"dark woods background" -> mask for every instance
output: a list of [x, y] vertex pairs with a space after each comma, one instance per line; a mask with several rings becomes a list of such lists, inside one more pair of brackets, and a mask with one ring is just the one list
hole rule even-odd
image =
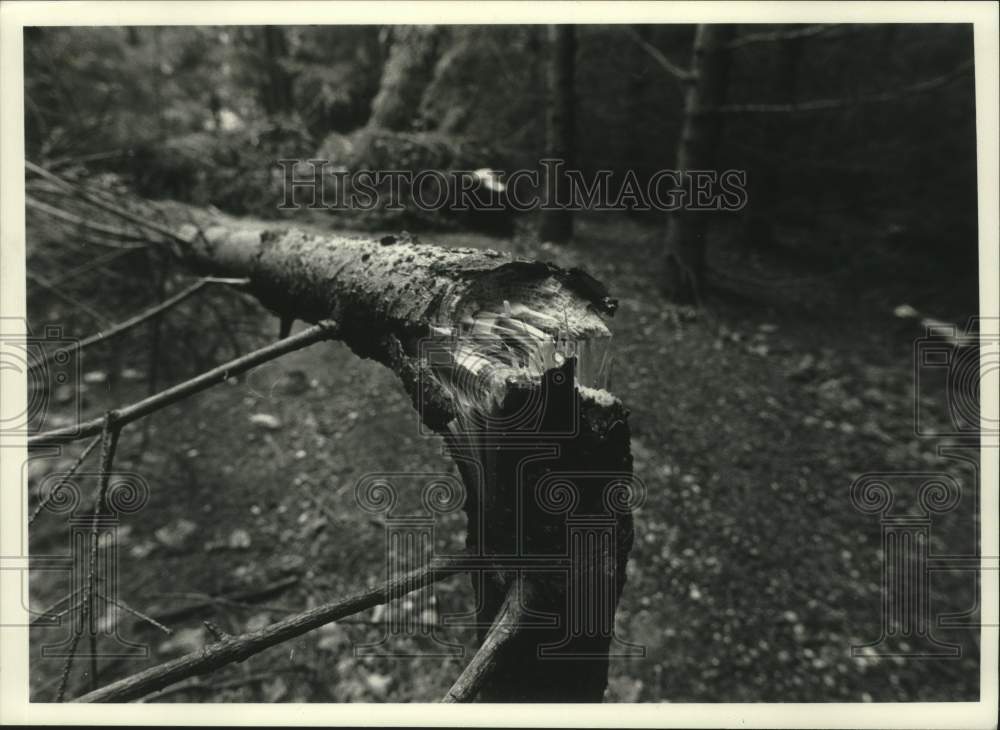
[[[326, 157], [335, 166], [536, 168], [546, 151], [545, 114], [555, 101], [545, 79], [555, 47], [544, 26], [271, 27], [30, 28], [26, 40], [27, 157], [38, 162], [118, 172], [143, 196], [177, 198], [234, 213], [276, 217], [281, 197], [273, 162], [277, 157]], [[972, 27], [931, 25], [830, 26], [822, 32], [765, 25], [734, 28], [722, 84], [726, 106], [781, 105], [837, 100], [836, 109], [747, 111], [721, 114], [722, 129], [712, 146], [715, 169], [747, 169], [750, 193], [744, 212], [720, 216], [715, 244], [726, 255], [717, 268], [744, 269], [739, 260], [755, 247], [773, 248], [823, 267], [857, 263], [855, 273], [876, 287], [879, 277], [951, 272], [963, 275], [964, 309], [975, 309], [976, 216], [974, 73], [954, 73], [972, 58]], [[675, 167], [685, 108], [685, 85], [665, 70], [660, 59], [681, 68], [690, 67], [694, 26], [575, 26], [571, 136], [572, 164], [589, 174], [612, 169], [618, 181], [632, 169], [642, 184], [658, 169]], [[372, 215], [354, 216], [353, 226], [455, 227], [456, 221], [439, 216], [429, 221], [410, 210], [395, 221]], [[919, 278], [916, 297], [947, 296], [931, 281]], [[944, 81], [925, 92], [911, 88], [933, 80]], [[362, 137], [365, 128], [388, 136]], [[654, 224], [663, 213], [644, 214]], [[862, 241], [854, 227], [868, 231]]]
[[[590, 271], [619, 299], [610, 389], [631, 409], [632, 455], [650, 496], [636, 515], [636, 541], [617, 618], [622, 637], [647, 647], [645, 659], [613, 659], [608, 699], [622, 701], [873, 701], [973, 699], [978, 696], [978, 631], [934, 629], [963, 648], [956, 659], [851, 656], [850, 649], [879, 637], [882, 559], [879, 519], [853, 509], [848, 489], [859, 473], [944, 469], [975, 492], [974, 471], [937, 451], [945, 438], [914, 433], [914, 402], [936, 415], [924, 431], [948, 434], [948, 397], [940, 384], [922, 392], [914, 380], [914, 343], [927, 317], [963, 325], [978, 308], [975, 107], [971, 25], [721, 26], [714, 55], [693, 54], [700, 29], [692, 25], [499, 26], [105, 27], [25, 30], [25, 157], [127, 209], [133, 196], [216, 207], [218, 214], [337, 231], [418, 231], [427, 242], [497, 248]], [[115, 462], [151, 481], [151, 502], [121, 529], [119, 597], [170, 628], [172, 636], [122, 613], [123, 633], [152, 647], [148, 660], [102, 660], [102, 683], [210, 643], [203, 618], [236, 635], [304, 608], [353, 593], [384, 571], [382, 535], [352, 499], [357, 478], [374, 472], [433, 472], [444, 468], [440, 444], [419, 437], [411, 406], [390, 373], [332, 343], [298, 353], [125, 430]], [[519, 169], [557, 150], [588, 175], [607, 168], [620, 180], [678, 166], [684, 128], [698, 138], [697, 167], [747, 170], [749, 203], [739, 212], [681, 214], [587, 211], [553, 222], [537, 212], [486, 219], [416, 211], [283, 211], [278, 158], [325, 158], [350, 169]], [[66, 190], [28, 174], [28, 312], [33, 329], [54, 322], [73, 338], [101, 331], [184, 289], [191, 279], [161, 248], [111, 233], [127, 226], [115, 217], [91, 219]], [[230, 290], [205, 289], [155, 320], [86, 351], [82, 381], [52, 390], [53, 427], [71, 422], [77, 403], [88, 416], [140, 398], [275, 339], [275, 318]], [[379, 637], [384, 614], [370, 613], [356, 623], [337, 623], [248, 661], [155, 696], [161, 701], [436, 701], [450, 686], [468, 659], [353, 657], [351, 646]], [[963, 498], [960, 508], [934, 524], [934, 552], [967, 555], [977, 547], [974, 500]], [[978, 602], [974, 575], [935, 572], [931, 610], [962, 613]], [[56, 697], [64, 664], [34, 651], [52, 630], [33, 630], [32, 693], [43, 702]], [[33, 552], [64, 550], [66, 523], [43, 514], [30, 530]], [[62, 598], [64, 585], [50, 575], [34, 574], [31, 605], [40, 611]], [[672, 282], [667, 250], [683, 251], [684, 266], [703, 267], [696, 292]], [[439, 586], [441, 613], [470, 607], [465, 577]], [[683, 72], [695, 66], [705, 81], [700, 105], [729, 108], [695, 115]], [[46, 473], [72, 465], [74, 453], [30, 462], [33, 489]], [[86, 661], [77, 660], [66, 697], [89, 689]], [[474, 651], [472, 631], [447, 634]], [[53, 206], [80, 211], [78, 219], [53, 214]], [[461, 540], [462, 520], [446, 526]]]

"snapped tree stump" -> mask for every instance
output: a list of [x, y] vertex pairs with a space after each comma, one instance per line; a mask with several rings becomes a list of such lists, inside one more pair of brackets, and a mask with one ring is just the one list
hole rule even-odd
[[[220, 224], [203, 230], [182, 229], [183, 255], [201, 273], [249, 278], [249, 290], [280, 317], [314, 322], [331, 318], [341, 325], [337, 334], [357, 355], [383, 363], [397, 373], [425, 425], [442, 435], [465, 483], [469, 554], [483, 557], [481, 570], [471, 573], [476, 593], [479, 635], [491, 649], [449, 694], [450, 700], [515, 701], [601, 701], [605, 690], [615, 614], [633, 538], [631, 512], [634, 498], [627, 412], [616, 398], [600, 388], [610, 335], [602, 316], [614, 313], [615, 303], [600, 284], [583, 272], [511, 257], [494, 251], [435, 247], [406, 236], [379, 238], [322, 237], [294, 230], [260, 231]], [[489, 635], [495, 622], [502, 637]]]
[[[406, 235], [363, 238], [309, 234], [293, 229], [260, 230], [226, 218], [206, 226], [157, 224], [124, 210], [120, 216], [169, 240], [174, 251], [191, 269], [217, 277], [234, 277], [281, 318], [284, 335], [294, 318], [321, 325], [273, 347], [290, 348], [301, 337], [342, 339], [357, 355], [385, 364], [397, 374], [425, 425], [442, 436], [465, 484], [468, 524], [466, 560], [476, 594], [476, 624], [483, 646], [449, 692], [445, 701], [601, 701], [606, 686], [610, 648], [624, 646], [612, 634], [633, 537], [631, 511], [635, 503], [626, 409], [603, 388], [611, 335], [604, 320], [616, 307], [601, 284], [586, 274], [491, 251], [426, 245]], [[165, 665], [147, 671], [139, 685], [128, 679], [80, 698], [84, 701], [115, 701], [161, 684], [181, 670]], [[202, 212], [164, 207], [166, 219], [208, 220]], [[32, 437], [45, 443], [75, 438], [80, 434], [56, 431]], [[190, 390], [215, 381], [215, 371], [189, 381]], [[107, 211], [109, 204], [83, 196], [88, 203]], [[271, 355], [267, 347], [246, 360]]]

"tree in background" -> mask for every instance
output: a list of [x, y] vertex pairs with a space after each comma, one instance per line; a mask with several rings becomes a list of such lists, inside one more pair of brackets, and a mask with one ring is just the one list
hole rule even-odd
[[417, 117], [425, 91], [432, 80], [446, 30], [445, 26], [400, 26], [391, 28], [392, 44], [383, 71], [379, 90], [372, 104], [368, 125], [388, 130], [401, 131], [411, 129]]
[[[545, 157], [563, 161], [566, 169], [574, 169], [575, 146], [574, 93], [576, 43], [574, 25], [552, 25], [548, 27], [549, 47], [549, 57], [547, 63], [547, 75], [548, 97], [546, 107], [546, 118]], [[542, 210], [539, 240], [563, 243], [572, 238], [573, 226], [572, 210], [566, 208]], [[550, 166], [545, 182], [545, 198], [548, 203], [558, 203], [557, 196], [558, 187], [554, 170]]]
[[261, 99], [263, 108], [268, 115], [291, 114], [296, 106], [293, 94], [293, 78], [288, 69], [289, 59], [289, 46], [284, 29], [280, 26], [261, 26], [257, 32], [262, 42], [265, 73], [261, 81]]
[[[753, 201], [753, 206], [745, 217], [745, 239], [751, 246], [766, 247], [775, 242], [775, 221], [778, 216], [778, 209], [784, 190], [795, 173], [794, 162], [787, 158], [787, 141], [797, 120], [790, 119], [781, 125], [769, 125], [763, 133], [768, 154], [762, 158], [752, 178], [748, 182], [748, 195]], [[789, 37], [776, 42], [771, 53], [774, 63], [774, 89], [772, 95], [774, 103], [794, 105], [797, 95], [798, 72], [802, 57], [804, 39], [800, 37]]]
[[[676, 155], [676, 168], [687, 180], [689, 171], [714, 169], [723, 121], [713, 110], [724, 103], [728, 81], [730, 56], [727, 46], [733, 35], [733, 25], [702, 24], [697, 26], [685, 101], [684, 120]], [[676, 301], [690, 303], [700, 300], [705, 276], [705, 243], [708, 227], [707, 212], [681, 210], [671, 214], [667, 224], [665, 288], [669, 296]]]

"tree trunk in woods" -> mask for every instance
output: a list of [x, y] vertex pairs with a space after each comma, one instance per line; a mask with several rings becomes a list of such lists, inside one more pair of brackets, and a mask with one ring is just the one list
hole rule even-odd
[[[692, 76], [686, 92], [684, 119], [676, 157], [676, 169], [686, 177], [686, 170], [712, 170], [715, 160], [715, 152], [720, 142], [722, 124], [721, 115], [711, 113], [712, 109], [721, 105], [725, 99], [731, 53], [726, 47], [733, 37], [733, 27], [729, 25], [701, 24], [696, 27], [691, 67]], [[665, 290], [670, 298], [677, 302], [698, 303], [704, 290], [706, 241], [709, 220], [707, 211], [689, 211], [681, 209], [669, 216], [666, 240]]]
[[270, 25], [261, 28], [263, 53], [266, 76], [261, 95], [264, 108], [269, 115], [276, 115], [289, 113], [295, 108], [292, 93], [292, 77], [285, 65], [288, 58], [288, 45], [284, 30], [279, 26]]
[[379, 361], [396, 372], [427, 427], [442, 435], [465, 483], [469, 552], [482, 558], [483, 572], [473, 574], [480, 639], [484, 638], [512, 589], [517, 600], [507, 603], [505, 616], [519, 627], [516, 635], [491, 657], [489, 671], [461, 691], [485, 701], [601, 701], [606, 686], [610, 646], [623, 646], [611, 635], [632, 541], [632, 468], [626, 410], [616, 398], [600, 388], [610, 333], [600, 314], [613, 314], [615, 303], [600, 284], [586, 274], [488, 251], [440, 248], [393, 235], [373, 240], [308, 235], [294, 230], [266, 231], [217, 224], [199, 232], [191, 225], [182, 229], [184, 259], [199, 272], [249, 278], [249, 290], [283, 319], [335, 320], [338, 336], [358, 355]]
[[[650, 75], [648, 71], [648, 54], [637, 42], [630, 46], [635, 59], [630, 63], [631, 71], [629, 76], [627, 88], [630, 125], [628, 144], [628, 166], [635, 171], [641, 180], [648, 179], [650, 156], [648, 152], [643, 113], [648, 107], [647, 99], [650, 85]], [[651, 39], [651, 25], [640, 24], [633, 26], [638, 39], [645, 43], [649, 43]]]
[[[778, 202], [784, 197], [781, 190], [783, 181], [795, 177], [795, 171], [790, 157], [787, 153], [787, 141], [795, 123], [794, 117], [770, 126], [764, 136], [765, 140], [766, 155], [756, 165], [748, 182], [749, 204], [747, 208], [745, 238], [752, 245], [765, 248], [775, 242], [774, 222], [777, 215]], [[800, 36], [781, 40], [775, 49], [776, 61], [775, 82], [773, 104], [794, 104], [796, 100], [798, 71], [802, 55], [803, 40]]]
[[[574, 116], [574, 70], [576, 47], [574, 25], [550, 25], [548, 29], [549, 43], [549, 54], [547, 66], [546, 142], [546, 158], [564, 161], [566, 169], [573, 169], [575, 127]], [[541, 241], [564, 243], [572, 237], [573, 227], [572, 211], [566, 208], [542, 210], [539, 237]], [[560, 200], [557, 191], [558, 187], [552, 167], [548, 167], [545, 183], [545, 198], [547, 204], [569, 204], [568, 200]]]
[[441, 42], [446, 32], [445, 26], [401, 26], [392, 28], [393, 37], [377, 95], [373, 101], [368, 126], [395, 131], [409, 131], [417, 118], [424, 92], [433, 77]]

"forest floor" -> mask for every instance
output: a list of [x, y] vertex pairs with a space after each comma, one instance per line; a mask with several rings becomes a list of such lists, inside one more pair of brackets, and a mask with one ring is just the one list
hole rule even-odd
[[[879, 516], [859, 512], [850, 500], [851, 483], [869, 472], [944, 472], [954, 475], [965, 492], [956, 510], [934, 518], [930, 548], [935, 554], [975, 552], [975, 463], [938, 453], [948, 437], [915, 435], [914, 398], [920, 397], [930, 427], [944, 434], [948, 421], [943, 390], [916, 395], [913, 352], [920, 328], [893, 315], [895, 291], [865, 292], [849, 272], [778, 273], [763, 300], [714, 298], [698, 309], [667, 305], [659, 293], [660, 230], [619, 216], [582, 219], [571, 245], [537, 247], [525, 235], [503, 240], [469, 233], [422, 234], [421, 239], [447, 245], [487, 246], [587, 269], [621, 301], [613, 326], [616, 358], [610, 389], [629, 407], [635, 471], [648, 493], [636, 516], [636, 540], [618, 618], [619, 637], [645, 647], [645, 657], [613, 658], [608, 700], [685, 702], [971, 700], [978, 695], [978, 632], [933, 627], [933, 635], [962, 649], [958, 658], [881, 657], [869, 648], [852, 657], [851, 647], [870, 644], [880, 637], [882, 549]], [[354, 499], [354, 484], [370, 473], [452, 474], [439, 438], [421, 433], [411, 404], [391, 372], [335, 343], [320, 343], [161, 412], [124, 432], [116, 466], [139, 474], [150, 484], [150, 502], [118, 529], [118, 596], [127, 604], [154, 617], [210, 598], [205, 608], [164, 620], [172, 636], [119, 611], [120, 634], [151, 649], [147, 658], [101, 660], [101, 684], [211, 642], [204, 619], [235, 635], [307, 607], [360, 591], [385, 574], [382, 527]], [[152, 695], [149, 701], [437, 701], [457, 677], [475, 645], [471, 629], [441, 628], [440, 638], [466, 646], [466, 656], [355, 657], [351, 644], [378, 641], [387, 612], [378, 608], [359, 617], [363, 623], [336, 623], [218, 672]], [[111, 393], [102, 379], [103, 362], [85, 363], [86, 414], [145, 395], [143, 358]], [[973, 573], [943, 572], [932, 575], [931, 616], [972, 609], [978, 601]], [[64, 660], [40, 657], [36, 647], [64, 639], [67, 627], [32, 630], [32, 693], [39, 702], [53, 699]], [[399, 608], [429, 620], [470, 606], [468, 578], [458, 576], [435, 587], [433, 602], [404, 601]], [[66, 519], [43, 513], [30, 534], [35, 555], [66, 550]], [[235, 294], [215, 291], [187, 307], [190, 337], [223, 339], [229, 335], [206, 323], [207, 304]], [[32, 607], [40, 610], [66, 593], [63, 579], [37, 572], [32, 578]], [[275, 318], [258, 312], [239, 324], [264, 341], [278, 332]], [[33, 484], [80, 453], [77, 448], [31, 465]], [[441, 521], [438, 534], [452, 547], [462, 544], [464, 519], [458, 513]], [[76, 659], [67, 696], [87, 690], [89, 660]], [[392, 640], [385, 647], [411, 654], [437, 646], [428, 638]], [[913, 503], [912, 482], [898, 479], [899, 504]], [[174, 382], [195, 373], [170, 372], [160, 376]], [[238, 597], [275, 584], [271, 594]]]

